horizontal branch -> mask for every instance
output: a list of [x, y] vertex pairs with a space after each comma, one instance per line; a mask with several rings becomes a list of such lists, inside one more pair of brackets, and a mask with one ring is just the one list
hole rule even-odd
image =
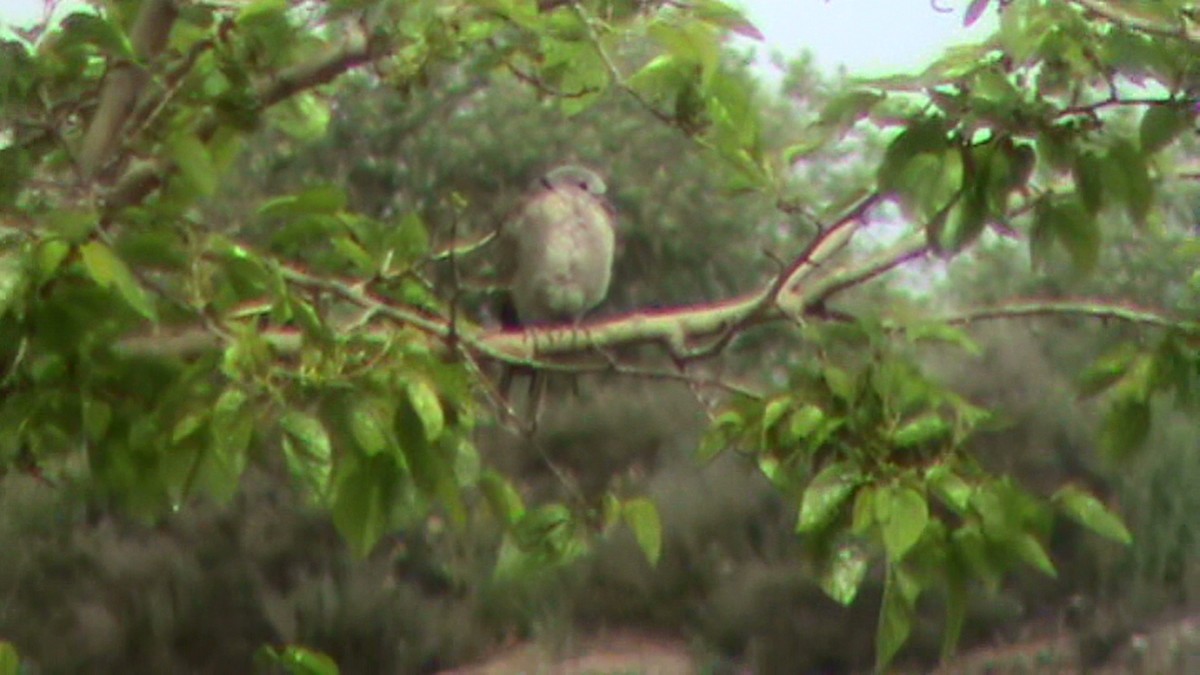
[[1200, 323], [1178, 319], [1160, 311], [1124, 304], [1110, 303], [1094, 300], [1016, 300], [997, 306], [979, 309], [943, 317], [942, 321], [956, 325], [968, 325], [974, 322], [989, 320], [1057, 316], [1081, 316], [1105, 320], [1116, 320], [1133, 324], [1165, 329], [1174, 329], [1200, 335]]

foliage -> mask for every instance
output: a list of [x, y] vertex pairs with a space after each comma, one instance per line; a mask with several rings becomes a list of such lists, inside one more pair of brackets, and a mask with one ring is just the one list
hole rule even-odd
[[[727, 396], [698, 452], [704, 460], [733, 449], [750, 458], [791, 508], [823, 589], [838, 603], [850, 604], [877, 563], [884, 581], [875, 650], [882, 669], [909, 639], [921, 596], [934, 589], [946, 596], [945, 655], [956, 647], [973, 581], [994, 589], [1019, 564], [1055, 576], [1047, 546], [1056, 513], [1123, 544], [1131, 533], [1092, 490], [1071, 483], [1040, 494], [979, 460], [975, 443], [990, 414], [927, 373], [919, 350], [975, 350], [967, 327], [984, 319], [1064, 316], [1123, 321], [1142, 331], [1099, 357], [1081, 376], [1081, 394], [1107, 397], [1101, 437], [1110, 457], [1133, 458], [1149, 435], [1160, 398], [1193, 405], [1200, 373], [1194, 283], [1131, 308], [1107, 288], [1091, 300], [999, 298], [988, 306], [930, 308], [872, 302], [863, 284], [922, 258], [1000, 251], [996, 238], [1021, 239], [1037, 279], [1094, 272], [1132, 240], [1167, 241], [1177, 267], [1194, 268], [1196, 247], [1168, 239], [1180, 220], [1166, 196], [1194, 121], [1195, 36], [1177, 28], [1185, 3], [1161, 2], [1134, 12], [1118, 2], [970, 2], [964, 19], [999, 11], [1001, 28], [986, 44], [954, 49], [919, 75], [856, 83], [796, 101], [811, 108], [795, 116], [762, 105], [752, 75], [725, 42], [757, 31], [725, 3], [585, 2], [255, 2], [243, 5], [128, 0], [69, 15], [56, 28], [3, 42], [0, 71], [6, 142], [0, 150], [0, 390], [0, 467], [56, 476], [82, 455], [90, 483], [113, 502], [149, 520], [182, 507], [198, 493], [229, 500], [251, 464], [280, 462], [361, 557], [392, 532], [467, 527], [482, 502], [504, 530], [495, 567], [500, 580], [571, 562], [623, 521], [651, 563], [666, 557], [669, 538], [655, 504], [604, 478], [600, 494], [576, 489], [546, 500], [479, 450], [480, 431], [512, 416], [483, 376], [487, 361], [557, 370], [609, 370], [626, 377], [679, 378]], [[624, 211], [633, 216], [629, 270], [671, 262], [689, 269], [650, 302], [663, 275], [636, 276], [616, 300], [624, 308], [708, 300], [574, 331], [537, 330], [540, 339], [491, 329], [461, 302], [460, 236], [485, 234], [506, 212], [496, 194], [542, 161], [551, 148], [609, 158], [609, 168], [685, 161], [707, 189], [756, 195], [747, 209], [668, 194], [671, 170], [628, 188]], [[581, 129], [603, 125], [605, 107], [643, 114], [658, 132], [633, 125], [622, 149], [596, 147], [607, 135], [583, 132], [520, 147], [547, 118], [546, 108], [481, 141], [441, 122], [474, 105], [499, 110], [529, 89]], [[761, 389], [691, 375], [684, 366], [721, 353], [742, 334], [755, 350], [740, 366]], [[348, 151], [320, 180], [278, 151], [287, 145]], [[269, 196], [238, 194], [241, 160], [276, 172]], [[332, 664], [295, 646], [260, 653], [280, 666], [328, 671]], [[861, 165], [813, 187], [797, 177], [834, 158]], [[353, 131], [381, 114], [399, 118], [367, 148]], [[895, 231], [863, 244], [858, 233], [883, 220]], [[711, 264], [692, 238], [728, 243]], [[569, 358], [612, 348], [600, 366], [580, 366]], [[355, 108], [338, 97], [387, 91]], [[648, 343], [670, 358], [616, 350]], [[264, 134], [277, 143], [245, 149]], [[764, 244], [775, 259], [754, 259]]]

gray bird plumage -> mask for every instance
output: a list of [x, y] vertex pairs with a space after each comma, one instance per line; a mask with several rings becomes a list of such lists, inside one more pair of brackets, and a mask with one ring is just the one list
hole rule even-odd
[[577, 321], [604, 299], [610, 282], [614, 243], [613, 217], [602, 197], [606, 191], [604, 181], [590, 169], [572, 165], [557, 167], [537, 181], [516, 214], [502, 229], [501, 237], [510, 258], [511, 272], [510, 288], [518, 319], [524, 325]]
[[[605, 298], [610, 282], [615, 240], [613, 213], [603, 198], [607, 188], [604, 182], [594, 171], [574, 165], [565, 165], [552, 170], [537, 181], [512, 218], [501, 227], [500, 240], [502, 248], [501, 275], [507, 277], [511, 298], [519, 325], [527, 326], [578, 321]], [[541, 379], [531, 372], [530, 389], [530, 409], [536, 422], [541, 395]], [[501, 382], [501, 390], [506, 393], [514, 373], [510, 370]]]

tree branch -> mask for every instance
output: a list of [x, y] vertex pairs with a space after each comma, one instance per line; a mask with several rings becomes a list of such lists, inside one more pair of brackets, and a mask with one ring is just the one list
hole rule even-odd
[[78, 157], [80, 172], [85, 181], [92, 179], [99, 168], [108, 163], [109, 156], [123, 137], [122, 132], [148, 79], [144, 65], [161, 53], [166, 44], [177, 13], [174, 0], [144, 0], [134, 24], [130, 38], [135, 54], [144, 64], [125, 62], [112, 65], [107, 75], [99, 97], [99, 102], [82, 142]]

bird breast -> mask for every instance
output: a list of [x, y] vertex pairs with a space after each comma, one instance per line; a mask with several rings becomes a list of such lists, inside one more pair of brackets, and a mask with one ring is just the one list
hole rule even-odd
[[516, 277], [513, 286], [513, 295], [518, 315], [523, 323], [575, 320], [602, 301], [609, 285], [614, 244], [614, 236], [611, 218], [601, 202], [589, 193], [572, 187], [560, 187], [544, 193], [528, 204], [518, 224]]

